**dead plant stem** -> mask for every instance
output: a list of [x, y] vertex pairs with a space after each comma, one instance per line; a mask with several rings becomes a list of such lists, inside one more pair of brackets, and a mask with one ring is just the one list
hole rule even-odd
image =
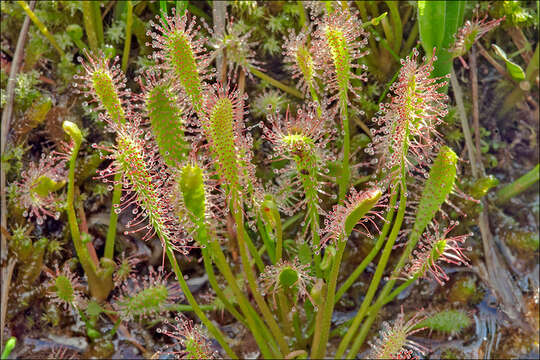
[[[16, 82], [16, 76], [23, 56], [23, 52], [26, 41], [30, 21], [30, 17], [27, 15], [23, 23], [17, 42], [16, 48], [11, 67], [6, 90], [6, 103], [2, 115], [0, 136], [1, 138], [0, 151], [2, 162], [7, 147], [7, 143], [13, 109], [14, 94]], [[7, 229], [6, 177], [5, 170], [5, 166], [0, 166], [1, 210], [1, 226]], [[7, 255], [7, 245], [5, 236], [1, 235], [1, 260], [4, 260]], [[29, 6], [32, 11], [35, 5], [35, 1], [32, 1]]]
[[[477, 159], [481, 160], [480, 137], [479, 112], [478, 95], [478, 74], [476, 56], [476, 50], [474, 44], [471, 49], [470, 56], [469, 64], [470, 68], [471, 90], [472, 96], [472, 110], [473, 124], [475, 135], [474, 137], [475, 141], [476, 152], [479, 158]], [[479, 161], [478, 168], [482, 170], [484, 174], [483, 163]]]
[[[6, 104], [2, 113], [0, 139], [0, 158], [2, 162], [5, 154], [13, 109], [14, 93], [16, 81], [16, 76], [22, 59], [30, 21], [30, 16], [26, 15], [17, 40], [16, 49], [14, 54], [6, 91]], [[7, 258], [7, 240], [3, 231], [0, 235], [0, 250], [1, 248], [0, 261], [2, 264], [1, 278], [2, 282], [0, 301], [0, 308], [1, 312], [0, 319], [0, 348], [3, 348], [4, 340], [5, 317], [7, 312], [7, 304], [9, 296], [9, 289], [12, 275], [15, 264], [15, 260], [12, 257], [5, 265], [4, 262]], [[7, 230], [7, 218], [6, 179], [5, 166], [1, 165], [0, 170], [0, 227]], [[35, 6], [35, 0], [30, 2], [29, 8], [33, 10]]]
[[476, 158], [475, 149], [464, 105], [463, 100], [463, 96], [462, 91], [455, 73], [454, 69], [452, 67], [451, 77], [450, 79], [456, 103], [458, 109], [458, 113], [460, 118], [464, 136], [472, 171], [473, 177], [476, 178], [480, 175], [480, 171], [477, 166], [477, 162]]

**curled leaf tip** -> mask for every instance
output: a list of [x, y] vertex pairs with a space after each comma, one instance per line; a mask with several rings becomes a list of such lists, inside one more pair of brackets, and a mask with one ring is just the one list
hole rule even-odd
[[74, 123], [67, 120], [63, 122], [62, 126], [64, 130], [71, 138], [75, 143], [75, 144], [79, 145], [81, 144], [83, 139], [82, 134], [78, 126]]
[[378, 188], [374, 188], [359, 192], [352, 187], [350, 193], [345, 200], [343, 205], [335, 205], [332, 211], [325, 220], [325, 227], [323, 231], [324, 234], [320, 242], [323, 246], [330, 241], [334, 242], [339, 240], [345, 242], [355, 226], [360, 223], [364, 228], [365, 234], [369, 237], [373, 237], [365, 225], [368, 221], [373, 224], [374, 217], [378, 217], [377, 211], [372, 211], [382, 196], [382, 191]]

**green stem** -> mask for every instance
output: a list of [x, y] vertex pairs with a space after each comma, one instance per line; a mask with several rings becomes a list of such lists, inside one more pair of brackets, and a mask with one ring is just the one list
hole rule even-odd
[[253, 296], [270, 330], [278, 343], [282, 354], [281, 355], [289, 353], [289, 348], [283, 334], [273, 316], [266, 302], [259, 292], [257, 286], [253, 270], [252, 272], [246, 246], [247, 248], [245, 237], [245, 230], [243, 226], [242, 213], [239, 209], [238, 202], [233, 200], [232, 205], [232, 209], [237, 229], [238, 248], [239, 248], [243, 269]]
[[371, 180], [371, 176], [363, 176], [356, 178], [356, 179], [353, 184], [354, 188], [355, 187], [363, 183], [365, 183]]
[[[170, 307], [171, 311], [186, 312], [193, 312], [194, 310], [192, 306], [187, 304], [175, 304]], [[209, 304], [211, 305], [199, 305], [199, 308], [203, 311], [207, 312], [210, 311], [214, 311], [218, 309], [215, 305]]]
[[298, 311], [295, 311], [293, 315], [293, 323], [294, 335], [296, 339], [296, 343], [297, 347], [302, 348], [305, 346], [305, 340], [301, 329], [300, 320], [298, 313]]
[[[324, 321], [324, 311], [320, 311], [320, 309], [325, 308], [325, 301], [322, 297], [316, 305], [319, 311], [316, 312], [314, 324], [314, 328], [309, 330], [307, 335], [310, 336], [313, 332], [313, 336], [311, 350], [311, 355], [310, 357], [314, 359], [321, 356], [314, 356], [319, 353], [320, 343], [321, 345], [322, 328]], [[321, 290], [321, 294], [326, 290], [326, 286], [324, 284]], [[324, 283], [321, 279], [320, 281]]]
[[[385, 285], [381, 291], [375, 303], [370, 308], [370, 314], [365, 323], [363, 324], [359, 335], [355, 340], [348, 355], [353, 357], [357, 354], [365, 339], [375, 318], [376, 315], [381, 307], [402, 291], [407, 283], [403, 284], [390, 294], [390, 292], [393, 288], [397, 278], [406, 261], [410, 256], [419, 239], [419, 235], [414, 237], [409, 237], [409, 241], [393, 271], [389, 281]], [[411, 284], [415, 279], [415, 278], [411, 279]]]
[[[394, 46], [394, 42], [398, 39], [394, 39], [393, 29], [391, 29], [390, 25], [387, 18], [386, 17], [381, 20], [381, 24], [383, 28], [383, 31], [385, 35], [385, 39], [384, 40], [386, 41], [389, 48], [393, 49], [395, 45]], [[399, 41], [401, 41], [400, 37]]]
[[88, 46], [80, 39], [72, 38], [72, 39], [75, 44], [79, 49], [80, 50], [84, 52], [84, 50], [88, 51]]
[[395, 210], [395, 206], [398, 194], [394, 193], [390, 200], [389, 209], [385, 219], [385, 223], [382, 230], [380, 235], [374, 247], [367, 256], [348, 278], [346, 280], [343, 284], [338, 291], [336, 295], [335, 302], [337, 303], [343, 295], [354, 283], [358, 277], [362, 274], [365, 269], [370, 263], [374, 257], [378, 254], [383, 245], [391, 225]]
[[350, 172], [349, 166], [350, 148], [350, 134], [348, 112], [348, 107], [347, 105], [348, 99], [346, 91], [343, 91], [340, 96], [340, 109], [344, 134], [343, 145], [343, 157], [341, 171], [341, 176], [338, 182], [339, 188], [339, 202], [341, 203], [344, 199], [348, 189], [349, 184]]
[[290, 337], [293, 333], [293, 328], [289, 316], [291, 309], [283, 289], [280, 289], [277, 295], [278, 299], [278, 308], [279, 308], [283, 324], [285, 334]]
[[[312, 242], [315, 246], [319, 246], [320, 241], [319, 230], [320, 232], [319, 223], [318, 202], [319, 200], [316, 188], [317, 186], [317, 173], [314, 167], [303, 165], [301, 160], [297, 160], [297, 170], [302, 181], [307, 207], [306, 221], [304, 228], [304, 233], [306, 233], [308, 225], [311, 231]], [[321, 257], [320, 252], [316, 252], [313, 255], [313, 267], [315, 271], [315, 275], [320, 278], [322, 277], [322, 271], [320, 266], [321, 262]], [[316, 164], [316, 159], [314, 157], [307, 163]], [[312, 157], [312, 154], [306, 153], [304, 157]], [[307, 175], [302, 175], [303, 171], [307, 173]]]
[[399, 12], [398, 5], [398, 1], [385, 1], [390, 11], [390, 18], [392, 22], [393, 27], [394, 43], [394, 49], [393, 47], [395, 53], [399, 54], [403, 35], [402, 32], [403, 31], [401, 18]]
[[388, 43], [386, 39], [382, 37], [381, 36], [375, 29], [372, 29], [371, 32], [375, 35], [379, 37], [380, 37], [380, 44], [392, 55], [394, 59], [398, 62], [400, 61], [400, 58], [398, 54], [396, 54], [389, 43]]
[[353, 358], [356, 356], [351, 354], [355, 354], [359, 351], [353, 349], [357, 348], [359, 349], [362, 344], [367, 336], [372, 324], [375, 319], [375, 315], [378, 311], [379, 307], [378, 308], [374, 306], [372, 312], [368, 317], [362, 326], [362, 327], [358, 335], [354, 344], [349, 353], [347, 358]]
[[318, 95], [312, 83], [310, 83], [309, 88], [312, 99], [317, 103], [317, 113], [319, 117], [322, 115], [322, 109]]
[[244, 227], [243, 227], [243, 231], [246, 235], [245, 240], [246, 238], [246, 243], [249, 251], [252, 255], [255, 263], [260, 272], [264, 272], [264, 264], [263, 264], [261, 256], [257, 250], [257, 249], [251, 239], [247, 234]]
[[54, 37], [48, 30], [46, 26], [39, 19], [25, 1], [18, 0], [17, 3], [21, 6], [28, 16], [32, 21], [38, 28], [42, 34], [46, 37], [57, 51], [61, 57], [65, 57], [65, 52], [63, 51]]
[[261, 250], [266, 251], [269, 257], [272, 264], [276, 264], [275, 244], [274, 235], [271, 227], [266, 224], [264, 224], [262, 219], [257, 215], [257, 226], [260, 235], [263, 241], [263, 245], [259, 251], [261, 254]]
[[122, 193], [122, 186], [121, 182], [123, 174], [121, 173], [116, 173], [114, 180], [114, 187], [112, 199], [111, 210], [109, 221], [109, 225], [106, 239], [104, 257], [112, 260], [114, 253], [114, 248], [116, 233], [118, 219], [119, 215], [115, 211], [116, 207], [114, 206], [120, 204], [120, 200]]
[[69, 121], [64, 121], [63, 126], [64, 130], [69, 134], [73, 141], [73, 146], [71, 153], [69, 164], [68, 185], [68, 189], [66, 201], [66, 210], [68, 217], [68, 221], [72, 238], [77, 255], [85, 273], [87, 275], [89, 288], [92, 295], [96, 300], [101, 301], [105, 300], [112, 289], [112, 278], [108, 275], [112, 275], [110, 268], [105, 272], [98, 272], [98, 269], [91, 259], [87, 247], [82, 241], [74, 207], [75, 181], [75, 176], [76, 160], [82, 141], [82, 136], [77, 126]]
[[539, 62], [540, 58], [539, 49], [540, 45], [538, 43], [535, 50], [535, 51], [531, 60], [527, 66], [526, 71], [526, 80], [530, 82], [532, 86], [532, 84], [534, 80], [534, 75], [538, 72], [539, 68]]
[[203, 257], [204, 264], [205, 270], [208, 276], [209, 282], [216, 295], [221, 301], [224, 305], [227, 310], [239, 321], [247, 327], [248, 325], [243, 317], [234, 307], [227, 299], [225, 295], [221, 289], [216, 279], [215, 273], [212, 265], [212, 261], [207, 248], [202, 248], [201, 250]]
[[[280, 358], [281, 356], [278, 345], [272, 334], [263, 321], [259, 316], [255, 309], [251, 308], [250, 310], [251, 314], [255, 319], [256, 323], [262, 334], [262, 340], [265, 348], [269, 348], [271, 352], [271, 355], [269, 355], [269, 358]], [[261, 345], [258, 346], [261, 348]], [[261, 350], [261, 354], [263, 353]]]
[[230, 358], [237, 359], [238, 357], [229, 346], [220, 330], [208, 319], [194, 298], [188, 286], [178, 265], [176, 258], [169, 245], [168, 240], [165, 239], [165, 250], [168, 258], [174, 271], [180, 286], [188, 302], [192, 307], [196, 315], [220, 344]]
[[451, 83], [453, 90], [458, 112], [460, 118], [466, 145], [469, 157], [469, 160], [471, 164], [471, 168], [474, 178], [478, 178], [481, 173], [481, 169], [479, 169], [478, 164], [477, 158], [478, 154], [476, 154], [475, 147], [472, 141], [472, 137], [467, 116], [466, 114], [461, 88], [458, 81], [453, 66], [451, 72]]
[[410, 52], [417, 39], [419, 31], [418, 24], [418, 22], [415, 22], [411, 31], [408, 36], [402, 49], [401, 56], [403, 57]]
[[389, 295], [387, 295], [389, 291], [392, 287], [395, 281], [392, 281], [392, 286], [387, 287], [383, 288], [381, 294], [377, 300], [376, 303], [371, 306], [368, 311], [369, 315], [364, 323], [354, 344], [349, 353], [349, 358], [354, 358], [358, 352], [361, 346], [365, 340], [374, 321], [378, 313], [382, 306], [393, 300], [393, 298], [403, 291], [407, 287], [411, 285], [417, 278], [416, 276], [413, 278], [408, 280], [397, 288]]
[[496, 194], [497, 199], [496, 202], [497, 205], [501, 205], [508, 201], [511, 198], [518, 195], [525, 190], [531, 186], [539, 181], [540, 169], [540, 164], [537, 164], [534, 168], [524, 175], [510, 184], [507, 185], [498, 191]]
[[341, 262], [347, 241], [340, 237], [339, 242], [338, 250], [334, 259], [330, 275], [329, 284], [327, 290], [327, 294], [322, 315], [319, 344], [317, 346], [315, 339], [312, 348], [311, 358], [324, 358], [328, 341], [330, 331], [331, 321], [335, 303], [334, 300], [337, 283]]
[[[415, 276], [415, 277], [408, 280], [395, 289], [392, 293], [385, 297], [381, 305], [385, 305], [390, 302], [398, 295], [413, 283], [419, 276]], [[351, 319], [339, 325], [339, 327], [331, 332], [330, 337], [343, 336], [341, 335], [343, 328], [348, 328], [354, 319]], [[373, 314], [377, 314], [377, 312], [374, 312], [376, 307], [377, 303], [368, 308], [367, 313], [370, 317]]]
[[[312, 210], [311, 228], [313, 239], [313, 244], [316, 244], [318, 247], [320, 243], [319, 228], [319, 215], [316, 207], [315, 206], [313, 212]], [[321, 262], [321, 255], [320, 251], [314, 252], [313, 259], [314, 260], [313, 264], [315, 268], [315, 273], [317, 277], [322, 277], [322, 271], [320, 266]]]
[[296, 89], [293, 88], [286, 85], [264, 73], [252, 67], [250, 67], [248, 71], [252, 73], [254, 75], [276, 87], [300, 99], [304, 98], [301, 92]]
[[123, 52], [122, 61], [122, 72], [126, 72], [128, 64], [130, 50], [131, 44], [132, 30], [133, 18], [132, 13], [133, 15], [133, 9], [131, 0], [128, 0], [126, 6], [127, 6], [126, 11], [127, 9], [126, 16], [126, 34]]
[[276, 225], [275, 231], [276, 243], [276, 263], [282, 259], [283, 247], [283, 238], [281, 221], [278, 221]]
[[290, 217], [283, 223], [282, 230], [286, 230], [291, 226], [297, 221], [304, 216], [303, 212], [300, 212]]
[[238, 286], [238, 285], [219, 243], [216, 241], [210, 241], [211, 252], [218, 268], [230, 286], [243, 313], [262, 354], [266, 358], [279, 357], [279, 353], [275, 352], [271, 353], [266, 339], [273, 339], [270, 336], [264, 337], [261, 332], [268, 333], [270, 332], [268, 330]]
[[95, 29], [92, 5], [93, 2], [87, 1], [81, 1], [82, 8], [84, 25], [86, 34], [90, 47], [93, 52], [97, 51], [99, 47], [99, 43], [97, 34]]
[[[406, 191], [406, 187], [403, 180], [402, 181], [400, 190], [395, 189], [400, 192], [399, 206], [395, 221], [391, 232], [387, 241], [366, 295], [361, 305], [360, 309], [355, 317], [351, 326], [342, 340], [339, 345], [336, 355], [337, 358], [342, 358], [346, 349], [364, 317], [373, 298], [381, 280], [388, 261], [402, 224], [405, 213], [406, 205], [406, 199], [405, 195]], [[352, 350], [348, 355], [348, 359], [353, 352]], [[357, 346], [356, 340], [352, 347]]]
[[[418, 277], [416, 274], [413, 278], [409, 279], [405, 282], [399, 286], [387, 296], [386, 296], [382, 302], [383, 306], [390, 302], [398, 295], [413, 283]], [[369, 311], [368, 309], [368, 313], [372, 314], [372, 308], [371, 306]]]
[[100, 2], [98, 1], [90, 1], [91, 5], [92, 11], [93, 22], [97, 37], [98, 43], [98, 47], [101, 47], [104, 43], [103, 26], [101, 17]]
[[307, 20], [306, 14], [305, 11], [303, 4], [303, 1], [297, 1], [297, 12], [299, 16], [299, 24], [302, 29], [306, 26]]
[[75, 175], [76, 159], [80, 146], [81, 142], [74, 141], [74, 145], [71, 154], [69, 164], [68, 185], [68, 189], [66, 201], [66, 208], [68, 216], [68, 221], [74, 245], [83, 267], [94, 267], [89, 260], [88, 263], [86, 257], [81, 257], [84, 246], [80, 237], [80, 232], [73, 204], [74, 200]]

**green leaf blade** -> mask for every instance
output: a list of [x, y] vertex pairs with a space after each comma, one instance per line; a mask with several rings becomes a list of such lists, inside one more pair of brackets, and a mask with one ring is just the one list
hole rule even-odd
[[445, 24], [446, 10], [446, 5], [444, 1], [418, 1], [418, 20], [420, 37], [423, 47], [427, 54], [431, 55], [433, 48], [440, 46], [444, 37], [444, 27], [442, 32], [441, 29], [441, 25]]
[[495, 44], [492, 45], [492, 46], [499, 57], [500, 56], [505, 62], [507, 71], [511, 76], [514, 80], [520, 81], [525, 80], [525, 73], [523, 69], [518, 65], [510, 60], [504, 50]]
[[457, 169], [456, 167], [458, 158], [453, 150], [444, 145], [440, 150], [429, 173], [429, 177], [424, 188], [418, 207], [415, 220], [409, 242], [415, 244], [427, 226], [432, 220], [453, 189], [457, 174]]

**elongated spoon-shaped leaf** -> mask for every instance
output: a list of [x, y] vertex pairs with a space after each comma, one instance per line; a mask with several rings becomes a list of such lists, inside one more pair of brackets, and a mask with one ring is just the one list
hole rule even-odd
[[472, 322], [468, 315], [462, 310], [445, 310], [434, 314], [430, 316], [421, 322], [416, 326], [418, 328], [427, 327], [432, 330], [438, 331], [442, 333], [447, 334], [454, 335], [459, 333], [463, 330], [470, 326]]
[[[124, 74], [119, 68], [116, 59], [111, 63], [110, 59], [106, 58], [103, 53], [95, 54], [84, 52], [89, 62], [85, 62], [80, 56], [79, 60], [85, 70], [85, 74], [73, 77], [76, 79], [80, 78], [84, 89], [83, 91], [86, 96], [91, 98], [101, 106], [97, 109], [105, 110], [107, 115], [114, 122], [123, 124], [126, 120], [126, 115], [124, 107], [127, 98], [129, 98], [131, 93], [125, 89], [126, 85], [126, 80]], [[77, 82], [74, 86], [78, 86]]]
[[146, 98], [146, 106], [151, 125], [152, 130], [161, 155], [164, 161], [168, 166], [173, 167], [180, 163], [184, 158], [189, 148], [185, 140], [181, 115], [182, 111], [173, 92], [166, 83], [158, 84], [148, 91]]
[[195, 165], [189, 165], [189, 164], [182, 167], [179, 180], [179, 187], [183, 196], [184, 203], [186, 207], [190, 212], [191, 219], [195, 224], [204, 220], [206, 206], [205, 201], [204, 179], [203, 174], [203, 170], [199, 167]]
[[440, 150], [429, 173], [429, 177], [424, 188], [417, 210], [415, 222], [410, 237], [410, 243], [416, 243], [427, 226], [432, 220], [435, 215], [447, 198], [454, 186], [457, 172], [456, 167], [458, 157], [453, 150], [444, 145]]
[[188, 17], [187, 12], [182, 14], [173, 12], [173, 16], [164, 16], [164, 19], [160, 19], [160, 24], [150, 23], [158, 31], [148, 33], [154, 40], [151, 45], [158, 51], [154, 56], [158, 59], [163, 60], [162, 66], [173, 80], [177, 82], [182, 88], [190, 101], [195, 112], [200, 113], [203, 102], [203, 81], [213, 76], [207, 72], [207, 68], [209, 57], [204, 47], [205, 39], [204, 37], [196, 39], [200, 26], [195, 26], [195, 19]]

